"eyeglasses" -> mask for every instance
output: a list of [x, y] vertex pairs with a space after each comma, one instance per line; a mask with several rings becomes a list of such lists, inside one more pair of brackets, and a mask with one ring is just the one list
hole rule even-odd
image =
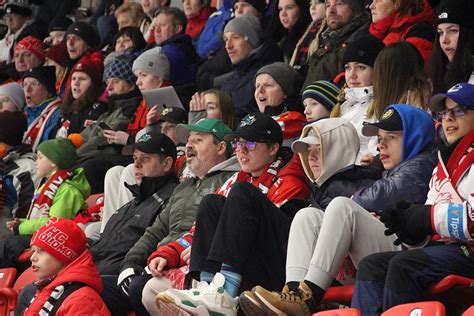
[[1, 98], [0, 101], [0, 107], [2, 107], [6, 104], [12, 104], [12, 102], [8, 97], [6, 98]]
[[437, 113], [437, 119], [440, 121], [450, 113], [452, 116], [456, 117], [460, 117], [465, 115], [469, 109], [467, 107], [459, 106], [459, 105], [451, 109], [446, 109]]
[[252, 151], [255, 150], [256, 147], [258, 142], [254, 141], [232, 141], [231, 144], [234, 151], [241, 150], [244, 148], [248, 151]]

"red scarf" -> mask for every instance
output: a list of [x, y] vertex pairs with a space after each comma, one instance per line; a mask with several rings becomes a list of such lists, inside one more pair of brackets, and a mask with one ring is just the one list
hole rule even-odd
[[396, 13], [394, 13], [389, 16], [383, 19], [378, 22], [370, 24], [369, 32], [374, 36], [381, 40], [383, 40], [385, 37], [389, 32], [394, 22], [396, 17]]
[[241, 182], [246, 182], [250, 183], [260, 190], [265, 196], [269, 191], [271, 187], [276, 181], [278, 177], [278, 174], [285, 163], [281, 157], [278, 157], [274, 162], [270, 163], [257, 179], [253, 177], [252, 178], [251, 174], [243, 171], [240, 171], [232, 176], [216, 193], [227, 197], [234, 183]]
[[[35, 196], [32, 202], [27, 218], [30, 219], [49, 217], [49, 211], [53, 203], [53, 200], [59, 188], [68, 178], [72, 176], [72, 172], [65, 170], [59, 170], [52, 175], [51, 175], [39, 192]], [[38, 187], [40, 187], [43, 181], [41, 181]]]
[[149, 110], [149, 107], [146, 105], [145, 100], [142, 100], [139, 105], [136, 109], [128, 125], [127, 130], [128, 134], [132, 136], [135, 136], [138, 131], [142, 129], [146, 126], [146, 117]]
[[456, 147], [450, 157], [446, 167], [451, 179], [453, 186], [457, 187], [459, 181], [462, 177], [467, 169], [473, 165], [474, 161], [474, 130], [473, 130], [463, 138]]
[[28, 144], [32, 146], [33, 151], [35, 151], [40, 141], [45, 127], [47, 122], [56, 109], [61, 105], [61, 101], [58, 97], [57, 99], [51, 101], [48, 105], [36, 119], [32, 123], [29, 127], [25, 134], [23, 142], [24, 144]]

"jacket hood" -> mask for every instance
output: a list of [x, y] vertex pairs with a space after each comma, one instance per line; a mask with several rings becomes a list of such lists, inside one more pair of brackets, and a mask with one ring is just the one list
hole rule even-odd
[[209, 175], [210, 174], [217, 171], [228, 171], [235, 172], [240, 170], [240, 166], [238, 163], [236, 155], [232, 156], [226, 160], [218, 164], [210, 169], [207, 174]]
[[320, 141], [322, 161], [322, 170], [320, 176], [315, 179], [309, 166], [308, 153], [299, 153], [300, 159], [307, 177], [318, 186], [320, 186], [331, 177], [337, 173], [353, 167], [355, 164], [359, 150], [360, 144], [359, 138], [356, 130], [352, 123], [343, 118], [331, 118], [327, 119], [322, 119], [306, 126], [304, 128], [300, 138], [306, 137], [311, 130], [314, 130]]
[[69, 183], [68, 184], [73, 186], [79, 190], [83, 196], [84, 200], [90, 195], [91, 189], [90, 185], [85, 176], [83, 168], [78, 168], [74, 170], [73, 169], [73, 174], [72, 178], [67, 179], [65, 183]]
[[78, 282], [83, 283], [92, 288], [97, 292], [100, 293], [102, 292], [102, 281], [93, 261], [92, 256], [87, 248], [83, 253], [63, 269], [50, 284], [45, 287], [51, 290], [61, 284], [68, 282]]
[[391, 108], [398, 112], [401, 118], [403, 126], [403, 145], [402, 161], [410, 159], [434, 147], [435, 141], [435, 130], [433, 121], [429, 114], [423, 110], [404, 104], [396, 104], [388, 107], [385, 111]]

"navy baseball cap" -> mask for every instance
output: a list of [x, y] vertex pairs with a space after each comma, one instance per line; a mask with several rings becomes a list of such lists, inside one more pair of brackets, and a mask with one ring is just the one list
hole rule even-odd
[[430, 100], [429, 104], [431, 109], [436, 112], [440, 112], [446, 109], [445, 102], [446, 98], [449, 98], [455, 102], [460, 106], [469, 108], [474, 109], [474, 85], [467, 83], [459, 83], [449, 89], [447, 93], [443, 93], [434, 95]]

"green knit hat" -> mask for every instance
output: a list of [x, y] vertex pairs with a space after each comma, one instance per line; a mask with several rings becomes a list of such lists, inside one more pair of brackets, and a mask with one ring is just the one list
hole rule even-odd
[[59, 138], [46, 141], [40, 144], [37, 149], [40, 152], [45, 156], [52, 162], [57, 165], [58, 169], [69, 169], [75, 165], [78, 158], [76, 151], [76, 148], [70, 140], [66, 138]]

